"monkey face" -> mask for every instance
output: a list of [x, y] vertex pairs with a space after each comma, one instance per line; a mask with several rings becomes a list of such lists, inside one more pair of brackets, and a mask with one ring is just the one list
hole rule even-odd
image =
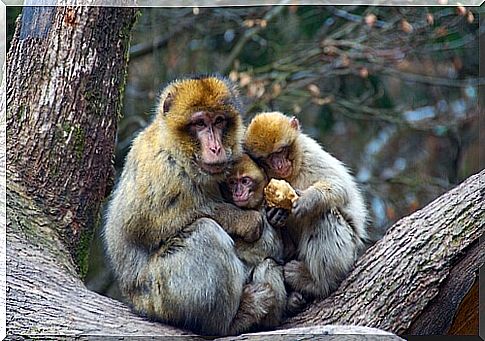
[[295, 158], [295, 142], [300, 131], [299, 121], [294, 117], [290, 118], [278, 112], [260, 113], [255, 116], [249, 125], [245, 134], [244, 145], [247, 152], [257, 160], [259, 164], [263, 167], [270, 178], [288, 179], [293, 175], [295, 168], [294, 162]]
[[158, 110], [160, 118], [165, 123], [167, 138], [167, 145], [175, 152], [181, 154], [200, 170], [210, 175], [223, 174], [233, 158], [239, 156], [241, 152], [242, 124], [238, 109], [239, 108], [237, 92], [226, 79], [210, 76], [204, 76], [172, 82], [162, 93]]
[[293, 168], [292, 166], [292, 162], [289, 158], [290, 152], [290, 146], [285, 146], [280, 148], [275, 152], [270, 154], [264, 161], [265, 164], [269, 174], [271, 174], [271, 177], [282, 178], [286, 178], [291, 176]]
[[200, 167], [207, 172], [211, 174], [221, 173], [225, 168], [228, 161], [228, 156], [223, 144], [223, 134], [228, 122], [226, 117], [223, 113], [211, 112], [195, 112], [190, 119], [189, 130], [194, 138], [198, 141], [201, 150], [197, 159]]
[[247, 208], [250, 202], [254, 195], [255, 184], [254, 179], [248, 176], [237, 176], [229, 179], [228, 184], [230, 190], [232, 194], [232, 199], [235, 205], [239, 207]]
[[242, 158], [235, 164], [229, 176], [228, 175], [227, 186], [231, 194], [233, 203], [239, 207], [243, 208], [256, 209], [262, 204], [264, 195], [263, 190], [267, 183], [267, 178], [262, 170], [247, 154], [243, 154]]

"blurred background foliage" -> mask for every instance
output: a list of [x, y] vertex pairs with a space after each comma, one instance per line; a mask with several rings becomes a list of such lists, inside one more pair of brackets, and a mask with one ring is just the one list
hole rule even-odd
[[[149, 123], [153, 115], [159, 90], [170, 80], [191, 73], [222, 73], [240, 85], [245, 105], [245, 122], [259, 111], [277, 110], [299, 118], [305, 132], [319, 141], [325, 149], [348, 165], [363, 189], [371, 214], [370, 224], [377, 239], [392, 223], [420, 208], [482, 168], [485, 151], [480, 145], [484, 138], [478, 131], [484, 128], [484, 120], [479, 121], [479, 88], [483, 81], [479, 76], [479, 39], [484, 29], [479, 27], [478, 17], [483, 8], [440, 7], [301, 6], [294, 5], [223, 8], [143, 8], [133, 33], [128, 74], [124, 97], [124, 115], [119, 124], [115, 166], [119, 173], [133, 137]], [[119, 299], [119, 295], [105, 264], [98, 235], [94, 240], [91, 267], [85, 283], [92, 289]], [[19, 10], [10, 6], [7, 12], [9, 34]]]

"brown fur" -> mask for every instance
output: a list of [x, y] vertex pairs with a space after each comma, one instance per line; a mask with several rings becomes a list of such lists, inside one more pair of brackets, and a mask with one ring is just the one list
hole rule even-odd
[[254, 118], [250, 126], [247, 127], [245, 142], [245, 148], [256, 158], [264, 157], [283, 146], [292, 144], [295, 140], [298, 134], [291, 126], [287, 117], [278, 112], [271, 112], [267, 113], [263, 113]]
[[[234, 152], [234, 157], [238, 157], [241, 152], [240, 143], [243, 132], [243, 125], [238, 110], [240, 110], [240, 104], [238, 99], [238, 91], [224, 80], [214, 77], [199, 79], [186, 79], [175, 81], [162, 92], [158, 109], [159, 117], [163, 119], [167, 127], [166, 133], [167, 135], [166, 142], [172, 150], [176, 151], [181, 150], [188, 158], [199, 152], [199, 145], [194, 143], [187, 135], [186, 130], [188, 122], [192, 113], [199, 111], [225, 112], [227, 118], [231, 121], [233, 129], [227, 131], [223, 141], [224, 145]], [[171, 103], [170, 112], [165, 113], [164, 108], [167, 97], [171, 98]]]
[[328, 153], [312, 139], [301, 132], [297, 120], [277, 112], [257, 114], [247, 128], [244, 140], [244, 147], [247, 153], [256, 158], [269, 176], [278, 178], [271, 162], [272, 158], [281, 156], [280, 148], [285, 147], [289, 154], [282, 157], [291, 163], [290, 173], [284, 177], [301, 195], [293, 204], [287, 224], [288, 237], [297, 245], [295, 259], [285, 265], [285, 280], [292, 289], [310, 297], [324, 297], [334, 290], [350, 270], [353, 264], [364, 248], [368, 238], [366, 224], [367, 211], [361, 194], [352, 177], [342, 163]]
[[[238, 256], [247, 266], [249, 272], [253, 271], [255, 267], [264, 262], [268, 257], [276, 260], [281, 263], [286, 255], [285, 251], [294, 249], [293, 245], [288, 245], [283, 242], [280, 229], [273, 227], [267, 219], [263, 219], [265, 223], [261, 238], [251, 244], [240, 239], [236, 239], [235, 243]], [[274, 289], [277, 304], [271, 309], [266, 317], [260, 323], [262, 327], [269, 328], [279, 325], [285, 315], [295, 314], [301, 310], [306, 303], [302, 296], [293, 292], [288, 299], [282, 276], [275, 274], [269, 278], [269, 285]], [[264, 188], [269, 182], [267, 177], [262, 168], [246, 154], [241, 157], [232, 168], [228, 176], [228, 180], [232, 178], [236, 180], [246, 177], [250, 177], [255, 184], [252, 197], [244, 208], [251, 209], [258, 209], [265, 214], [264, 203]], [[227, 200], [232, 201], [232, 194], [230, 191], [226, 193]], [[282, 270], [281, 266], [276, 267]]]
[[[224, 202], [216, 183], [224, 179], [224, 174], [207, 173], [197, 164], [201, 146], [188, 130], [190, 114], [200, 110], [223, 110], [228, 119], [222, 142], [227, 154], [227, 167], [241, 152], [242, 127], [234, 89], [226, 80], [213, 77], [178, 80], [168, 86], [162, 94], [158, 113], [154, 121], [134, 140], [118, 184], [110, 200], [104, 232], [107, 253], [123, 293], [131, 303], [135, 311], [153, 318], [207, 335], [223, 335], [240, 333], [258, 324], [275, 302], [274, 293], [250, 282], [243, 263], [238, 259], [229, 233], [249, 241], [258, 239], [262, 225], [260, 212], [243, 210]], [[271, 266], [262, 270], [268, 276], [273, 276]]]

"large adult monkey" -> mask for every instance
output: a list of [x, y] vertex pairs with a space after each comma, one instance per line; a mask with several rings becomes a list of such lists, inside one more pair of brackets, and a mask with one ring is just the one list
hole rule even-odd
[[353, 178], [343, 164], [324, 150], [317, 142], [301, 132], [298, 120], [294, 117], [290, 118], [278, 112], [257, 114], [248, 126], [244, 141], [245, 150], [261, 164], [270, 178], [284, 179], [300, 192], [300, 198], [294, 202], [287, 223], [287, 228], [297, 247], [296, 258], [286, 264], [284, 270], [285, 280], [290, 287], [310, 298], [315, 297], [323, 298], [336, 288], [349, 271], [364, 248], [368, 237], [366, 225], [367, 213], [363, 198]]
[[237, 257], [230, 234], [251, 242], [260, 237], [262, 220], [260, 212], [240, 209], [222, 200], [217, 183], [222, 181], [227, 167], [241, 152], [242, 126], [236, 89], [225, 80], [212, 75], [175, 81], [166, 87], [162, 94], [155, 120], [134, 140], [119, 181], [109, 204], [104, 234], [106, 250], [123, 293], [138, 313], [206, 335], [236, 334], [247, 330], [262, 320], [275, 303], [275, 295], [265, 278], [275, 270], [271, 260], [263, 262], [255, 270], [249, 285], [243, 264]]

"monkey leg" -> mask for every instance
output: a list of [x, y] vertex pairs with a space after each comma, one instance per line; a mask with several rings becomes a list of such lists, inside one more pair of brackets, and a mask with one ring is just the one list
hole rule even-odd
[[285, 265], [285, 279], [290, 286], [296, 290], [306, 295], [313, 297], [324, 298], [337, 288], [340, 283], [345, 277], [353, 265], [357, 257], [358, 249], [356, 242], [358, 240], [352, 227], [345, 221], [337, 210], [329, 210], [322, 214], [319, 220], [314, 223], [314, 228], [303, 231], [301, 239], [298, 247], [298, 257], [299, 261], [291, 261]]
[[236, 250], [239, 258], [252, 270], [257, 265], [264, 261], [267, 258], [273, 258], [277, 263], [282, 263], [283, 259], [283, 242], [280, 233], [269, 224], [265, 218], [263, 218], [263, 231], [260, 239], [252, 243], [245, 242], [240, 239], [236, 241]]
[[226, 335], [230, 330], [232, 322], [238, 311], [241, 295], [248, 295], [247, 290], [243, 292], [243, 288], [246, 278], [244, 265], [237, 257], [232, 240], [226, 232], [213, 220], [206, 218], [202, 218], [187, 227], [188, 235], [183, 241], [172, 250], [163, 254], [153, 254], [138, 281], [146, 283], [139, 294], [132, 296], [135, 308], [153, 318], [185, 328], [204, 335]]
[[254, 269], [251, 282], [244, 287], [243, 293], [239, 310], [233, 321], [231, 329], [231, 334], [237, 334], [256, 326], [269, 328], [278, 325], [281, 321], [286, 303], [286, 293], [283, 278], [282, 267], [277, 265], [274, 260], [269, 258], [258, 264]]

